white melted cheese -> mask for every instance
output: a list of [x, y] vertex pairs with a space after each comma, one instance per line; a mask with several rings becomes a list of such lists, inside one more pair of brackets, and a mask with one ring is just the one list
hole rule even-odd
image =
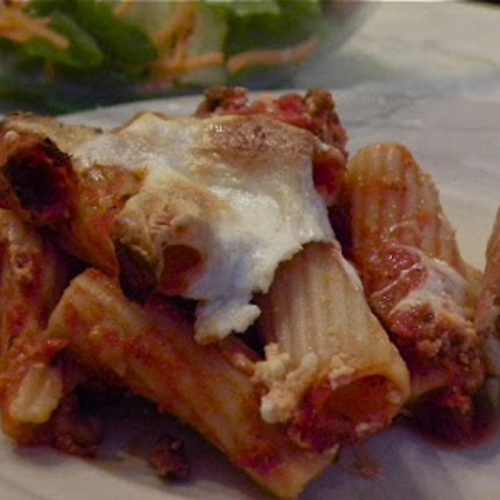
[[[169, 244], [186, 244], [200, 251], [205, 260], [204, 271], [181, 296], [199, 301], [195, 328], [197, 341], [204, 343], [221, 339], [233, 331], [244, 332], [260, 314], [259, 307], [250, 303], [254, 292], [267, 292], [279, 263], [290, 258], [308, 242], [333, 240], [333, 235], [325, 205], [313, 186], [311, 156], [285, 157], [278, 149], [273, 165], [248, 164], [243, 166], [229, 155], [224, 156], [217, 148], [217, 134], [227, 134], [227, 126], [236, 117], [216, 117], [203, 120], [190, 118], [169, 120], [150, 114], [144, 114], [123, 130], [103, 134], [81, 145], [73, 154], [77, 168], [86, 169], [98, 164], [120, 166], [145, 176], [142, 192], [127, 201], [122, 214], [140, 204], [141, 197], [153, 194], [161, 199], [161, 191], [174, 181], [185, 190], [190, 203], [200, 207], [195, 213], [192, 208], [186, 224], [195, 229], [189, 234], [189, 241], [162, 235], [161, 227], [150, 237], [158, 255], [162, 255], [162, 249]], [[272, 127], [284, 127], [289, 136], [309, 139], [306, 132], [281, 124]], [[265, 131], [267, 122], [261, 118], [259, 126]], [[209, 209], [214, 204], [220, 204], [218, 211]], [[297, 164], [292, 166], [286, 165], [287, 160]], [[161, 265], [156, 275], [161, 276]]]
[[467, 309], [467, 303], [469, 296], [469, 286], [467, 280], [459, 273], [444, 261], [428, 257], [416, 249], [422, 259], [407, 270], [403, 271], [399, 279], [406, 274], [412, 271], [415, 266], [424, 266], [429, 270], [426, 280], [395, 305], [391, 311], [390, 315], [406, 310], [410, 310], [427, 303], [437, 315], [444, 313], [451, 315], [464, 331], [468, 331], [470, 327], [467, 320], [470, 313]]

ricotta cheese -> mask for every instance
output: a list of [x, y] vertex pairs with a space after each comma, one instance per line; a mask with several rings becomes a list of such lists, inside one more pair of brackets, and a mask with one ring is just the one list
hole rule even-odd
[[261, 399], [260, 413], [263, 420], [268, 423], [284, 423], [290, 420], [296, 410], [303, 395], [316, 378], [319, 365], [319, 357], [314, 353], [310, 352], [303, 357], [298, 367], [292, 369], [290, 357], [287, 353], [280, 353], [278, 344], [272, 343], [266, 346], [265, 351], [266, 357], [265, 361], [258, 362], [255, 367], [254, 380], [264, 384], [269, 390]]

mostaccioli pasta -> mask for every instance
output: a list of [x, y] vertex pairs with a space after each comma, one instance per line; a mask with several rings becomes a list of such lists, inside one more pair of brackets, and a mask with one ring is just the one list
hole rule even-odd
[[33, 443], [36, 439], [31, 427], [35, 424], [46, 422], [61, 400], [64, 391], [63, 374], [57, 366], [51, 366], [51, 362], [65, 346], [65, 341], [43, 340], [42, 335], [50, 315], [59, 300], [68, 278], [68, 267], [65, 257], [48, 241], [10, 211], [0, 209], [0, 398], [3, 431], [20, 441]]
[[[84, 402], [92, 394], [140, 396], [195, 429], [274, 497], [295, 498], [347, 448], [353, 448], [390, 425], [400, 414], [416, 416], [423, 406], [430, 421], [442, 430], [456, 414], [469, 418], [487, 375], [494, 373], [491, 339], [497, 338], [498, 228], [491, 237], [485, 279], [462, 260], [451, 226], [441, 208], [436, 188], [403, 145], [382, 144], [365, 148], [347, 164], [346, 134], [329, 91], [250, 98], [246, 89], [219, 87], [210, 89], [192, 117], [174, 118], [153, 112], [140, 113], [128, 123], [111, 130], [64, 124], [55, 119], [25, 114], [10, 115], [0, 125], [0, 403], [4, 432], [21, 444], [49, 445], [74, 455], [97, 456], [103, 425]], [[168, 437], [167, 445], [153, 453], [151, 461], [161, 477], [183, 478], [187, 473], [180, 440]]]
[[470, 273], [459, 253], [453, 231], [440, 206], [437, 191], [429, 175], [421, 170], [407, 149], [397, 144], [382, 144], [365, 148], [350, 161], [347, 184], [352, 232], [352, 256], [361, 274], [370, 303], [386, 327], [408, 365], [412, 379], [412, 397], [416, 399], [427, 394], [438, 395], [439, 405], [455, 409], [461, 413], [472, 411], [472, 398], [482, 386], [485, 373], [480, 339], [475, 330], [472, 320], [477, 299], [475, 286], [467, 280]]
[[16, 340], [21, 337], [36, 337], [44, 328], [52, 309], [56, 304], [66, 283], [67, 275], [67, 267], [64, 259], [50, 243], [45, 240], [34, 230], [9, 211], [0, 209], [0, 368], [4, 368], [8, 360], [9, 351]]
[[154, 401], [161, 411], [168, 411], [193, 427], [227, 455], [230, 460], [249, 474], [261, 485], [275, 495], [284, 498], [294, 498], [308, 482], [323, 470], [333, 458], [331, 454], [306, 453], [291, 442], [283, 428], [265, 423], [260, 417], [258, 387], [251, 382], [251, 378], [234, 366], [217, 346], [198, 346], [193, 339], [192, 325], [175, 306], [160, 299], [154, 300], [142, 308], [126, 299], [117, 283], [96, 270], [89, 270], [76, 278], [67, 289], [52, 316], [46, 334], [50, 338], [68, 339], [70, 349], [81, 363], [91, 369], [109, 371], [136, 393]]

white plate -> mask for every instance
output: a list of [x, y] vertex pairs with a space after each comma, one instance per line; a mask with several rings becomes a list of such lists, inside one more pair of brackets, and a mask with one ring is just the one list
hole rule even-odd
[[[7, 500], [48, 499], [55, 500], [162, 499], [261, 499], [263, 495], [243, 474], [232, 467], [218, 452], [168, 417], [130, 415], [120, 411], [115, 416], [112, 439], [107, 443], [103, 460], [87, 462], [45, 449], [20, 449], [4, 437], [0, 437], [0, 498]], [[436, 179], [445, 209], [456, 228], [463, 254], [473, 264], [482, 267], [486, 242], [500, 198], [500, 104], [449, 99], [432, 100], [391, 92], [385, 94], [356, 90], [336, 93], [341, 115], [350, 136], [350, 152], [354, 151], [362, 145], [381, 140], [402, 142], [410, 147], [420, 162]], [[483, 500], [500, 498], [500, 432], [481, 446], [465, 450], [451, 451], [437, 448], [405, 429], [394, 429], [372, 439], [367, 446], [370, 455], [382, 468], [375, 480], [368, 481], [333, 467], [308, 488], [302, 499], [383, 500], [455, 500], [466, 499]], [[157, 435], [163, 429], [186, 438], [188, 454], [193, 464], [193, 478], [186, 484], [166, 485], [158, 480], [143, 462], [126, 451], [141, 437]], [[172, 100], [150, 101], [103, 109], [66, 117], [68, 121], [84, 122], [105, 127], [121, 123], [140, 110], [152, 110], [174, 115], [189, 114], [200, 98], [183, 98]]]

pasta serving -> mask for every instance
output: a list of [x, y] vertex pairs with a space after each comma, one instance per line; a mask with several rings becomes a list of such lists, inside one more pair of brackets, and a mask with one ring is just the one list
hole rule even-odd
[[471, 272], [460, 256], [453, 232], [440, 206], [436, 191], [429, 177], [422, 172], [408, 151], [399, 145], [379, 145], [364, 149], [352, 160], [347, 183], [350, 193], [353, 259], [358, 265], [370, 303], [385, 325], [408, 365], [412, 378], [412, 397], [417, 398], [438, 388], [446, 389], [436, 392], [441, 404], [463, 413], [470, 411], [472, 397], [482, 385], [484, 378], [484, 364], [480, 340], [473, 326], [473, 317], [478, 295], [470, 276]]
[[[146, 112], [111, 132], [60, 123], [54, 119], [21, 114], [9, 116], [0, 127], [0, 401], [4, 431], [22, 444], [47, 444], [76, 455], [95, 456], [103, 433], [97, 419], [81, 415], [79, 395], [96, 383], [102, 390], [120, 388], [147, 399], [195, 429], [266, 490], [279, 498], [294, 498], [346, 448], [388, 427], [399, 414], [442, 411], [449, 418], [474, 418], [476, 399], [492, 369], [484, 351], [485, 320], [488, 282], [474, 323], [482, 276], [462, 261], [450, 226], [441, 209], [435, 187], [402, 145], [371, 146], [347, 162], [346, 137], [330, 94], [319, 90], [250, 101], [244, 89], [211, 88], [193, 117], [173, 118]], [[174, 446], [162, 459], [162, 475], [183, 477]], [[346, 231], [333, 231], [340, 224]]]

